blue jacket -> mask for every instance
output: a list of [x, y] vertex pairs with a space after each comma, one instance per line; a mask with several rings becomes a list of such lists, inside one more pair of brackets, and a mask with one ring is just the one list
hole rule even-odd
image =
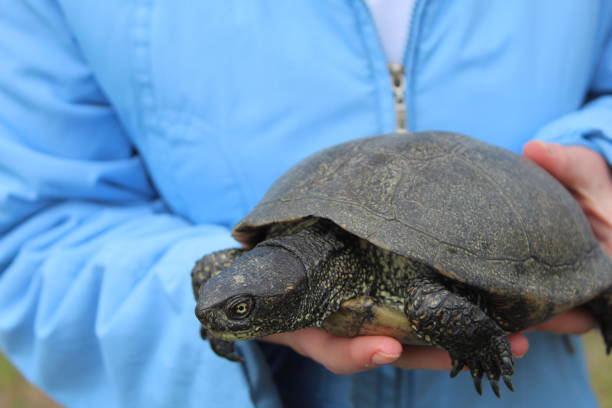
[[[290, 407], [497, 407], [526, 406], [595, 407], [581, 353], [569, 355], [558, 335], [533, 334], [530, 353], [517, 362], [514, 394], [507, 392], [499, 402], [490, 392], [478, 398], [466, 373], [451, 381], [446, 372], [400, 370], [388, 367], [353, 376], [337, 376], [283, 348], [244, 341], [239, 347], [248, 362], [244, 366], [219, 359], [199, 337], [188, 273], [195, 260], [205, 253], [234, 245], [228, 229], [254, 206], [271, 183], [296, 161], [321, 148], [354, 138], [394, 131], [395, 121], [390, 79], [373, 23], [363, 0], [293, 1], [251, 0], [196, 1], [142, 0], [25, 0], [3, 2], [0, 20], [0, 346], [26, 376], [65, 405], [73, 407], [279, 407], [282, 401]], [[605, 0], [418, 0], [404, 60], [408, 122], [411, 130], [435, 129], [462, 132], [517, 151], [532, 137], [589, 146], [610, 158], [612, 127], [612, 2]]]

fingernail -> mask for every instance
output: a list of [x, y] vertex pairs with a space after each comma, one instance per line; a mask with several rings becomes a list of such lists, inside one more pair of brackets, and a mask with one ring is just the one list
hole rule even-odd
[[539, 141], [538, 142], [546, 151], [549, 155], [554, 155], [555, 152], [553, 148], [550, 143]]
[[399, 356], [399, 354], [391, 354], [380, 351], [378, 351], [372, 356], [371, 360], [373, 364], [378, 365], [383, 365], [388, 364], [396, 360]]

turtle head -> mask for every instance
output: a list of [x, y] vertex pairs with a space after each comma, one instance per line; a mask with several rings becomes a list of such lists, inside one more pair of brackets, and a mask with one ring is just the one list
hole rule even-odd
[[302, 307], [302, 300], [307, 284], [307, 277], [305, 267], [301, 260], [289, 249], [277, 244], [260, 244], [240, 257], [221, 273], [211, 278], [201, 287], [196, 308], [196, 315], [205, 329], [214, 337], [230, 341], [256, 338], [280, 332], [296, 330], [307, 325]]

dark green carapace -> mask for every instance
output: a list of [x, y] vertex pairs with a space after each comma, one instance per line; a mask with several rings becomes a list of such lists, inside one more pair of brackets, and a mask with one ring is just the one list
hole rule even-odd
[[448, 350], [453, 361], [452, 377], [467, 365], [480, 394], [482, 376], [486, 376], [498, 397], [500, 378], [512, 389], [513, 362], [507, 335], [541, 322], [578, 305], [587, 305], [600, 322], [608, 353], [612, 345], [612, 262], [595, 240], [584, 214], [569, 193], [545, 171], [514, 153], [456, 134], [437, 132], [426, 132], [380, 136], [357, 140], [326, 149], [302, 161], [280, 178], [257, 206], [232, 232], [246, 249], [229, 249], [204, 256], [192, 271], [192, 283], [197, 301], [196, 314], [202, 326], [202, 333], [217, 354], [239, 362], [232, 342], [308, 327], [320, 327], [337, 335], [350, 336], [373, 334], [390, 335], [407, 344], [426, 343]]

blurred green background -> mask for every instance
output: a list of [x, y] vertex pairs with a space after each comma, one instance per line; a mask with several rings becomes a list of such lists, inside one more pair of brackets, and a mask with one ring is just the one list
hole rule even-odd
[[[59, 406], [37, 389], [27, 383], [11, 365], [5, 359], [0, 356], [0, 408], [58, 408]], [[593, 387], [597, 394], [602, 408], [612, 408], [612, 356], [606, 357], [600, 336], [598, 332], [593, 331], [584, 337], [592, 379]]]

